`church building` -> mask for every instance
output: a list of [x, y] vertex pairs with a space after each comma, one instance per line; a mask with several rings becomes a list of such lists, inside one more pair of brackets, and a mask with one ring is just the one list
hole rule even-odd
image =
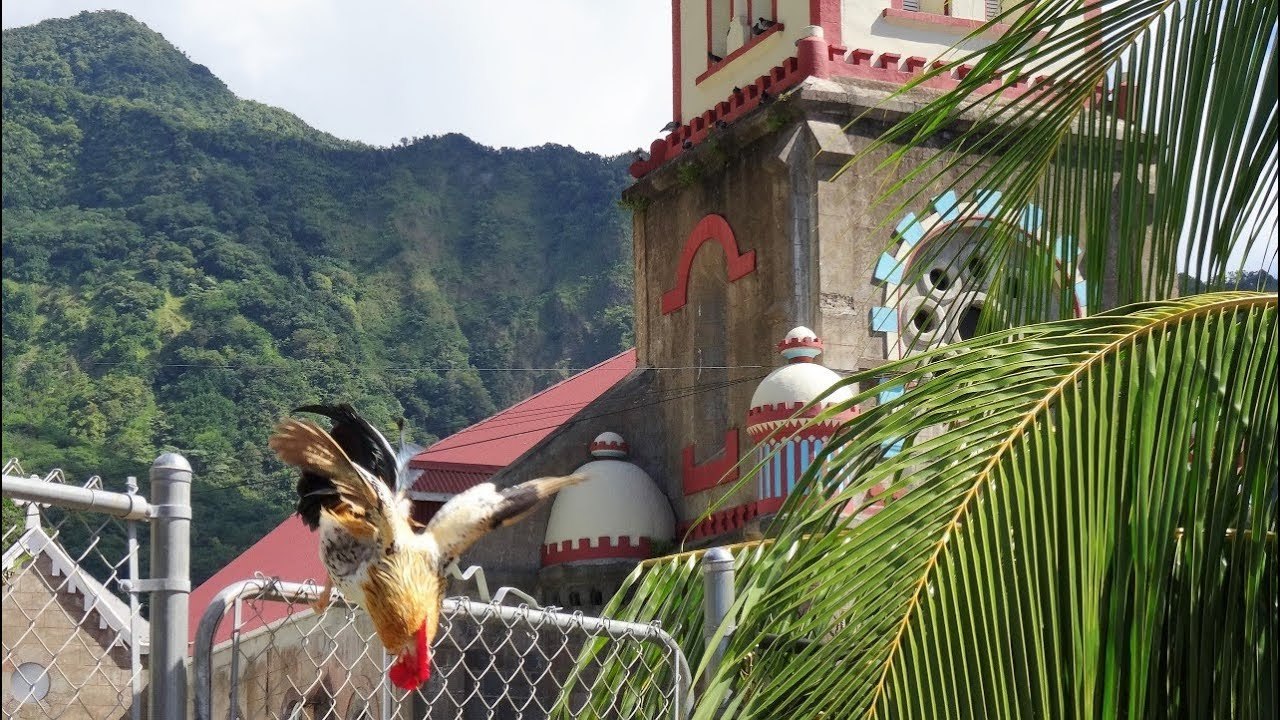
[[[895, 98], [890, 96], [1001, 10], [995, 0], [672, 0], [672, 122], [629, 167], [635, 181], [621, 199], [633, 212], [635, 347], [427, 448], [413, 462], [418, 517], [425, 518], [453, 495], [486, 480], [503, 485], [581, 470], [591, 479], [564, 492], [525, 521], [485, 536], [460, 562], [484, 567], [489, 587], [508, 584], [531, 592], [541, 603], [591, 613], [602, 608], [637, 561], [668, 552], [761, 537], [797, 479], [840, 421], [800, 431], [793, 414], [846, 374], [973, 335], [992, 270], [965, 244], [966, 230], [991, 220], [1001, 203], [1000, 188], [982, 188], [977, 203], [960, 203], [949, 187], [960, 171], [921, 189], [931, 202], [883, 225], [887, 204], [874, 204], [885, 179], [842, 169], [895, 121], [964, 77], [966, 66]], [[313, 542], [300, 541], [301, 523], [292, 517], [193, 594], [191, 608], [204, 608], [210, 595], [248, 568], [294, 580], [320, 567]], [[1044, 213], [1031, 206], [1013, 209], [1021, 231], [1038, 238]], [[930, 264], [914, 284], [902, 279], [919, 257]], [[1030, 92], [1035, 79], [1016, 79], [1003, 92]], [[742, 467], [765, 466], [751, 483], [738, 483]], [[966, 49], [981, 49], [992, 36], [965, 39]], [[474, 594], [474, 588], [457, 582], [450, 594]], [[1072, 289], [1083, 309], [1084, 277]], [[872, 165], [890, 152], [882, 147], [869, 156]], [[1081, 244], [1050, 238], [1065, 248]]]
[[[926, 189], [930, 204], [883, 226], [884, 205], [872, 206], [884, 180], [841, 169], [900, 117], [960, 80], [966, 67], [896, 98], [888, 96], [1000, 11], [1000, 2], [898, 0], [672, 0], [672, 122], [629, 167], [636, 180], [622, 198], [633, 212], [636, 348], [608, 362], [634, 362], [634, 368], [597, 395], [490, 477], [501, 485], [582, 468], [593, 478], [527, 521], [485, 538], [464, 560], [511, 584], [535, 588], [544, 603], [589, 611], [599, 609], [636, 561], [669, 550], [735, 542], [767, 534], [767, 522], [837, 425], [807, 428], [802, 435], [785, 432], [794, 413], [843, 375], [973, 335], [992, 270], [966, 246], [966, 229], [991, 220], [1001, 205], [999, 188], [984, 189], [976, 203], [961, 204], [944, 177]], [[1028, 206], [1012, 213], [1029, 237], [1039, 233], [1043, 212]], [[930, 263], [921, 282], [905, 285], [902, 274], [918, 255]], [[769, 462], [750, 484], [737, 483], [741, 470]], [[590, 381], [595, 369], [562, 383], [560, 393]], [[1033, 79], [1018, 79], [1005, 93], [1028, 92]], [[1083, 308], [1084, 279], [1076, 278], [1077, 309]], [[967, 49], [980, 49], [990, 37], [965, 40]]]

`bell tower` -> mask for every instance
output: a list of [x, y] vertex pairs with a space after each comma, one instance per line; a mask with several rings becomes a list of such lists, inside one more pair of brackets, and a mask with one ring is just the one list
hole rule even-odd
[[[823, 364], [838, 374], [874, 368], [889, 359], [973, 335], [975, 312], [990, 281], [990, 268], [968, 255], [959, 229], [983, 222], [1002, 206], [998, 187], [983, 192], [978, 203], [959, 204], [945, 177], [924, 190], [933, 202], [882, 227], [883, 206], [872, 207], [884, 179], [840, 170], [899, 117], [924, 104], [933, 90], [954, 87], [968, 70], [963, 66], [881, 106], [902, 84], [954, 51], [950, 48], [1002, 11], [997, 0], [672, 0], [672, 121], [629, 168], [636, 181], [623, 195], [633, 214], [636, 343], [639, 366], [659, 368], [650, 391], [667, 400], [651, 406], [665, 437], [646, 443], [644, 431], [636, 432], [635, 452], [647, 458], [685, 525], [713, 506], [719, 513], [715, 533], [695, 533], [717, 543], [753, 533], [750, 508], [759, 504], [756, 487], [728, 488], [738, 475], [733, 466], [756, 451], [746, 426], [754, 389], [777, 363], [769, 344], [799, 325], [823, 338]], [[923, 283], [904, 284], [902, 268], [911, 264], [917, 251], [945, 233], [949, 265], [928, 270]], [[1025, 232], [1036, 233], [1043, 218], [1037, 207], [1015, 209]], [[1008, 28], [997, 24], [987, 36], [968, 39], [960, 51], [979, 50]], [[1026, 93], [1030, 79], [1007, 83], [1004, 93]], [[1060, 252], [1077, 252], [1074, 242], [1060, 240]]]

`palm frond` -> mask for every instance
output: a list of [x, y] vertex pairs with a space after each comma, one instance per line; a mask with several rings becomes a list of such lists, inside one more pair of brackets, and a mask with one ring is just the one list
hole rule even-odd
[[[736, 624], [722, 663], [705, 684], [694, 718], [1024, 717], [1270, 717], [1279, 709], [1274, 683], [1280, 594], [1276, 578], [1278, 356], [1275, 296], [1222, 292], [982, 336], [938, 353], [889, 365], [911, 389], [896, 400], [863, 412], [843, 427], [792, 493], [765, 542], [738, 553], [738, 599], [725, 626]], [[659, 621], [689, 645], [691, 663], [705, 670], [697, 564], [688, 557], [641, 566], [611, 612], [620, 617]], [[852, 521], [875, 486], [909, 491], [864, 521]], [[904, 438], [902, 452], [886, 459], [884, 448]], [[858, 394], [850, 404], [868, 401], [882, 386]], [[848, 378], [849, 385], [872, 380], [870, 373]]]
[[[937, 73], [972, 64], [959, 86], [901, 121], [853, 163], [862, 162], [886, 145], [895, 148], [881, 169], [898, 172], [882, 198], [898, 205], [886, 217], [922, 207], [926, 190], [943, 184], [956, 188], [958, 207], [980, 202], [983, 193], [1002, 193], [998, 216], [976, 229], [969, 241], [1001, 271], [984, 312], [984, 327], [1005, 327], [1067, 316], [1077, 268], [1088, 281], [1088, 312], [1176, 294], [1181, 271], [1192, 276], [1192, 293], [1219, 286], [1245, 259], [1274, 258], [1278, 165], [1277, 3], [1261, 1], [1138, 0], [1101, 6], [1093, 0], [1031, 0], [1018, 3], [990, 23], [1011, 22], [1009, 32], [983, 51], [958, 57]], [[956, 132], [942, 150], [919, 162], [919, 150], [946, 127]], [[1026, 258], [1054, 257], [1060, 264], [1050, 272]], [[932, 74], [906, 86], [906, 94]], [[908, 283], [919, 278], [907, 267]], [[1041, 77], [1027, 92], [1017, 91]]]

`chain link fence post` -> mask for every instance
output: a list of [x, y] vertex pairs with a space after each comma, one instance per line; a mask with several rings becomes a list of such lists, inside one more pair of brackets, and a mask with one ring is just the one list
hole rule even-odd
[[191, 465], [182, 455], [166, 452], [155, 460], [150, 471], [152, 511], [150, 581], [147, 588], [150, 593], [150, 625], [152, 632], [150, 651], [150, 710], [152, 717], [170, 720], [185, 720], [188, 715], [186, 658], [190, 577]]
[[[142, 720], [143, 696], [145, 691], [142, 674], [136, 670], [142, 667], [140, 642], [131, 642], [130, 647], [131, 666], [134, 670], [131, 680], [132, 699], [131, 720]], [[137, 535], [137, 521], [130, 520], [126, 522], [127, 542], [127, 581], [133, 583], [140, 579], [139, 562], [139, 545]], [[138, 593], [128, 592], [129, 602], [131, 637], [141, 637], [141, 611]], [[136, 476], [127, 476], [126, 481], [126, 495], [137, 496], [139, 487]]]
[[727, 647], [733, 627], [726, 627], [717, 645], [712, 645], [721, 626], [729, 614], [735, 599], [735, 575], [733, 555], [725, 548], [715, 547], [708, 550], [702, 557], [702, 568], [704, 583], [704, 625], [703, 632], [710, 658], [702, 682], [704, 688], [717, 671]]

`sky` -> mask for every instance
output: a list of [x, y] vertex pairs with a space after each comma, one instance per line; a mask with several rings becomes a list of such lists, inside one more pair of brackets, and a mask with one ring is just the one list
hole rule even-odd
[[489, 147], [524, 147], [555, 143], [601, 154], [616, 154], [648, 146], [671, 117], [671, 41], [669, 0], [567, 0], [452, 2], [441, 0], [378, 0], [366, 3], [343, 0], [112, 0], [111, 5], [80, 0], [9, 0], [1, 9], [5, 29], [89, 10], [111, 9], [124, 11], [163, 35], [195, 62], [204, 64], [239, 96], [287, 109], [314, 127], [342, 138], [382, 146], [398, 143], [401, 138], [460, 132]]

